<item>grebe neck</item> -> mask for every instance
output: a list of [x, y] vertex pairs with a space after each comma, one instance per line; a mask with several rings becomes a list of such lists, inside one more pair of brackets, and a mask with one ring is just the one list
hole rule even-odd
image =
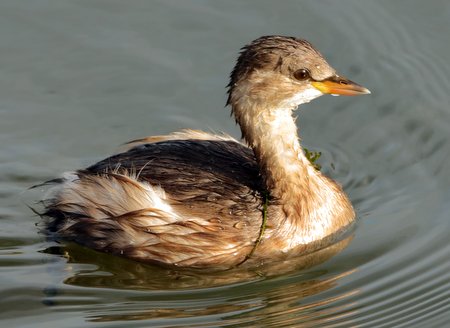
[[274, 108], [251, 105], [244, 108], [236, 106], [232, 109], [240, 126], [244, 138], [253, 150], [266, 188], [270, 195], [281, 208], [283, 215], [276, 218], [269, 218], [269, 223], [277, 227], [277, 234], [289, 236], [289, 242], [285, 249], [290, 248], [326, 237], [352, 222], [354, 216], [354, 212], [350, 202], [339, 186], [316, 170], [306, 157], [301, 146], [292, 109], [286, 108]]
[[295, 195], [295, 191], [302, 185], [304, 190], [311, 174], [315, 170], [309, 161], [305, 156], [301, 146], [297, 131], [297, 127], [293, 118], [291, 109], [279, 108], [260, 108], [248, 107], [243, 110], [235, 111], [236, 118], [241, 128], [243, 136], [249, 145], [253, 150], [260, 169], [261, 175], [265, 183], [266, 188], [272, 197], [286, 201], [289, 195], [293, 196], [298, 200], [299, 194]]

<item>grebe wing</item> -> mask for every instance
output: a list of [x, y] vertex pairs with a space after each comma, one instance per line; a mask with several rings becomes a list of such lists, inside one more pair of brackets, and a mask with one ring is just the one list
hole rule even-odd
[[64, 183], [53, 206], [48, 206], [50, 216], [55, 218], [50, 225], [59, 235], [96, 249], [123, 255], [140, 260], [194, 267], [212, 264], [228, 266], [244, 259], [251, 249], [258, 235], [262, 218], [263, 186], [252, 150], [234, 140], [217, 138], [209, 139], [172, 139], [168, 138], [150, 143], [141, 143], [125, 152], [112, 156], [76, 173], [76, 177]]

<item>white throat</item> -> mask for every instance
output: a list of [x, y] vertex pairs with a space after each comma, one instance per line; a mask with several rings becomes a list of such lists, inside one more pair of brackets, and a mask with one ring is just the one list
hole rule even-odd
[[296, 94], [292, 97], [288, 99], [281, 103], [279, 107], [281, 108], [288, 109], [294, 109], [300, 105], [303, 104], [308, 103], [313, 100], [323, 95], [323, 93], [317, 89], [312, 86]]

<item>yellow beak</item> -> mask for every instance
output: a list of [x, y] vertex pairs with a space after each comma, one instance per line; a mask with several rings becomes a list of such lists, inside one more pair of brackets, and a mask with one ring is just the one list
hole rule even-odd
[[316, 81], [310, 82], [314, 87], [323, 93], [326, 94], [340, 95], [353, 96], [365, 94], [369, 94], [371, 93], [367, 88], [363, 87], [352, 81], [346, 78], [335, 75], [322, 81]]

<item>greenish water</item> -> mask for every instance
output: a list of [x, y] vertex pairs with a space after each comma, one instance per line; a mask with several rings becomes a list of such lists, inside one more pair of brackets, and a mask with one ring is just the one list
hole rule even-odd
[[[450, 101], [450, 35], [449, 31], [450, 5], [448, 1], [244, 1], [25, 1], [1, 0], [0, 5], [0, 298], [0, 326], [5, 327], [251, 327], [446, 327], [450, 319], [450, 263], [449, 259], [450, 211]], [[28, 187], [92, 163], [113, 153], [120, 144], [135, 138], [187, 128], [225, 131], [239, 138], [240, 134], [224, 105], [226, 80], [240, 46], [266, 33], [300, 36], [314, 43], [338, 71], [372, 90], [372, 95], [358, 98], [323, 97], [300, 109], [298, 124], [306, 147], [323, 152], [319, 163], [324, 171], [342, 184], [357, 209], [359, 220], [351, 242], [341, 253], [315, 267], [269, 276], [243, 271], [210, 274], [167, 270], [100, 254], [78, 246], [58, 244], [45, 240], [36, 224], [40, 221], [28, 207], [45, 195], [39, 190], [27, 191]]]

